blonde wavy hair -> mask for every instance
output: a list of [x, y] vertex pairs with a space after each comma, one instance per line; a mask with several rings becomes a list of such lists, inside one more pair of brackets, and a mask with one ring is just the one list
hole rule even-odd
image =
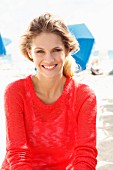
[[20, 40], [20, 50], [22, 54], [23, 55], [28, 59], [31, 61], [33, 61], [32, 58], [29, 57], [28, 50], [26, 49], [31, 49], [32, 39], [36, 36], [43, 32], [52, 33], [53, 33], [60, 36], [65, 47], [68, 53], [67, 57], [66, 55], [66, 60], [64, 64], [63, 71], [64, 76], [69, 77], [70, 77], [74, 76], [76, 69], [77, 64], [76, 63], [74, 59], [70, 54], [76, 50], [77, 50], [79, 46], [78, 42], [74, 36], [71, 33], [68, 29], [67, 27], [61, 19], [49, 13], [45, 13], [45, 14], [39, 16], [34, 19], [30, 22], [30, 24], [27, 29], [21, 37]]

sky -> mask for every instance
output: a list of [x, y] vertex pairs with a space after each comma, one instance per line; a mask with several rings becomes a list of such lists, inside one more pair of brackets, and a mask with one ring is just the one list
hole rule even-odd
[[18, 0], [0, 0], [0, 31], [3, 37], [4, 36], [10, 38], [15, 41], [16, 41], [21, 34], [22, 34], [27, 27], [30, 21], [38, 15], [39, 15], [45, 12], [51, 12], [59, 16], [64, 20], [67, 25], [72, 24], [85, 23], [93, 35], [95, 39], [97, 49], [102, 49], [104, 50], [113, 49], [113, 25], [111, 21], [112, 20], [113, 12], [113, 0]]

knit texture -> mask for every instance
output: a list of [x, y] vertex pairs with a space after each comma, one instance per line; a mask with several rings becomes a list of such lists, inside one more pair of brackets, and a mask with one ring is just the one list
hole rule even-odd
[[96, 140], [96, 97], [92, 89], [87, 85], [78, 83], [72, 78], [67, 78], [62, 95], [52, 104], [44, 104], [37, 96], [34, 89], [32, 80], [30, 74], [28, 77], [14, 81], [8, 85], [5, 91], [4, 98], [6, 118], [6, 142], [6, 156], [4, 161], [1, 167], [6, 170], [95, 170], [97, 162], [96, 157], [97, 157]]

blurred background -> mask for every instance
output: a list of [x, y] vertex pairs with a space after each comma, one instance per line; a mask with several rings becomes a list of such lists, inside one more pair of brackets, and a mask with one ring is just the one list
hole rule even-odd
[[31, 20], [38, 15], [45, 12], [45, 11], [54, 13], [59, 16], [63, 18], [67, 25], [72, 24], [74, 24], [85, 23], [93, 35], [95, 39], [96, 44], [95, 45], [95, 51], [99, 51], [103, 54], [101, 55], [111, 52], [113, 49], [113, 32], [112, 34], [113, 26], [112, 22], [113, 10], [113, 1], [111, 0], [19, 0], [21, 1], [13, 0], [0, 0], [0, 31], [3, 37], [6, 37], [11, 39], [12, 40], [13, 52], [10, 46], [11, 51], [15, 54], [15, 58], [18, 51], [17, 42], [18, 44], [18, 39], [23, 32], [26, 28]]
[[[84, 79], [84, 81], [91, 85], [94, 89], [98, 97], [99, 117], [104, 111], [106, 114], [106, 109], [104, 104], [108, 103], [108, 99], [111, 110], [108, 115], [112, 115], [113, 111], [113, 94], [112, 90], [113, 82], [113, 76], [108, 78], [108, 72], [113, 69], [113, 26], [112, 22], [113, 10], [113, 0], [19, 0], [0, 0], [0, 33], [4, 42], [6, 52], [6, 56], [0, 56], [0, 78], [1, 76], [0, 85], [0, 165], [2, 161], [5, 153], [5, 122], [3, 108], [3, 94], [5, 86], [11, 81], [17, 78], [22, 74], [26, 72], [26, 67], [27, 69], [27, 74], [31, 73], [33, 66], [28, 60], [26, 65], [26, 60], [20, 54], [18, 46], [19, 44], [19, 39], [21, 35], [27, 27], [30, 21], [37, 16], [45, 12], [51, 12], [59, 16], [64, 20], [67, 25], [79, 24], [84, 23], [88, 28], [94, 37], [95, 41], [90, 57], [97, 57], [103, 63], [102, 68], [104, 70], [104, 74], [97, 77], [90, 77], [92, 76], [81, 71], [80, 79]], [[106, 147], [107, 142], [110, 147], [113, 143], [113, 133], [110, 137], [110, 140], [107, 139], [106, 143], [103, 143], [107, 137], [100, 128], [98, 131], [98, 136], [99, 158], [100, 162], [105, 162], [98, 166], [98, 170], [104, 170], [104, 168], [107, 170], [113, 170], [113, 160], [111, 160], [112, 156], [105, 155], [105, 148], [110, 151], [111, 150], [107, 145]], [[103, 120], [102, 118], [101, 128], [105, 122], [102, 124]], [[113, 127], [112, 122], [110, 128]], [[104, 122], [105, 120], [105, 113], [104, 115]], [[111, 153], [113, 155], [113, 149]], [[103, 148], [100, 147], [103, 145]], [[111, 118], [113, 119], [113, 115]]]

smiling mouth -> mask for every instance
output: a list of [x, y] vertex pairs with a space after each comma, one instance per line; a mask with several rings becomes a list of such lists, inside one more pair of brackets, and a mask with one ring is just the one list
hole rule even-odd
[[57, 65], [58, 64], [55, 64], [50, 66], [42, 65], [43, 68], [50, 70], [54, 69]]

